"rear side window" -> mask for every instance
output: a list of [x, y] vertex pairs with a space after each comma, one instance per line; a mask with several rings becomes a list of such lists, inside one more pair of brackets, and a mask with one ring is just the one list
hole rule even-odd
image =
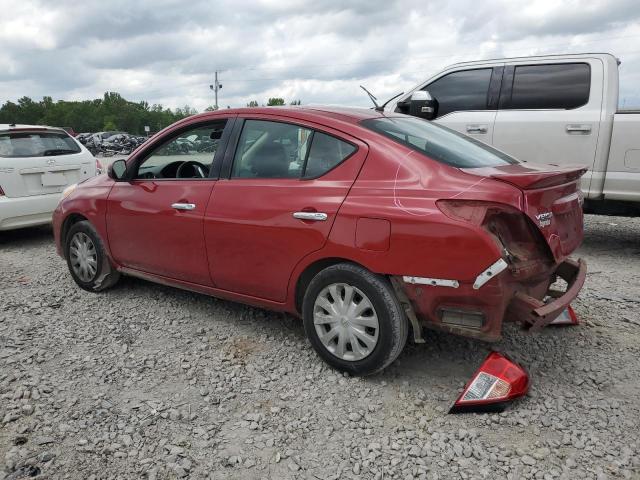
[[280, 122], [257, 120], [246, 120], [239, 139], [232, 168], [232, 178], [277, 178], [306, 179], [319, 177], [335, 167], [353, 153], [356, 149], [353, 145], [326, 134], [298, 125]]
[[480, 69], [460, 71], [451, 73], [440, 78], [423, 88], [431, 94], [438, 102], [438, 117], [442, 116], [455, 111], [482, 110], [486, 110], [489, 87], [491, 79], [492, 69], [488, 68]]
[[438, 124], [414, 117], [387, 117], [383, 118], [368, 119], [361, 122], [363, 126], [440, 162], [458, 168], [471, 168], [506, 165], [519, 163], [517, 160], [481, 142]]
[[43, 157], [79, 153], [81, 150], [77, 143], [65, 133], [47, 132], [11, 132], [0, 134], [0, 157], [9, 157], [13, 158], [26, 157]]
[[586, 104], [589, 100], [590, 86], [590, 66], [585, 63], [573, 63], [571, 64], [557, 64], [522, 66], [515, 66], [511, 98], [503, 108], [512, 109], [573, 109]]
[[325, 174], [339, 164], [357, 150], [355, 146], [331, 136], [320, 132], [314, 132], [311, 146], [304, 171], [303, 178], [315, 178]]

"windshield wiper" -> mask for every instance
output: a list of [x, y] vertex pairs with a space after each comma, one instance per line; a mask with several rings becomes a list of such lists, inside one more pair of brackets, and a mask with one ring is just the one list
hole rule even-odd
[[59, 155], [70, 154], [79, 153], [79, 151], [70, 149], [49, 149], [51, 150], [46, 150], [43, 152], [43, 156], [54, 156]]

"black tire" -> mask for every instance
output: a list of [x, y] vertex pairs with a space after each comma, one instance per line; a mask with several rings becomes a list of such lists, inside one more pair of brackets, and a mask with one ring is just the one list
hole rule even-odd
[[[329, 267], [319, 272], [311, 281], [305, 293], [303, 303], [303, 318], [306, 335], [319, 356], [334, 368], [357, 376], [374, 374], [389, 366], [399, 355], [406, 344], [409, 328], [406, 316], [389, 281], [383, 276], [375, 274], [358, 265], [347, 263], [341, 263]], [[318, 336], [314, 322], [314, 311], [316, 299], [327, 286], [343, 283], [356, 288], [366, 295], [373, 306], [379, 325], [377, 343], [366, 357], [358, 360], [346, 360], [335, 355], [326, 348]]]
[[[72, 277], [78, 286], [85, 290], [92, 292], [97, 292], [105, 290], [116, 284], [120, 277], [119, 273], [110, 263], [105, 251], [102, 240], [89, 221], [81, 221], [74, 224], [69, 230], [65, 239], [65, 256], [67, 260], [67, 264]], [[91, 275], [89, 279], [82, 279], [74, 269], [71, 249], [74, 238], [79, 234], [83, 234], [90, 239], [94, 246], [97, 264], [95, 274]]]

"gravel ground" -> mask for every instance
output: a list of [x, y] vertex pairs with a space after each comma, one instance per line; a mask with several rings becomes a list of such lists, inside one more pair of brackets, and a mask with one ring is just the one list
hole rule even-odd
[[380, 375], [363, 379], [343, 376], [330, 369], [312, 352], [299, 321], [269, 312], [132, 279], [103, 294], [90, 294], [77, 288], [54, 249], [49, 228], [3, 233], [0, 240], [0, 475], [8, 478], [158, 478], [272, 479], [551, 478], [640, 478], [640, 279], [640, 219], [587, 216], [585, 241], [580, 251], [591, 269], [584, 289], [574, 306], [583, 323], [580, 327], [549, 328], [537, 335], [527, 335], [514, 326], [506, 328], [504, 340], [494, 346], [527, 366], [533, 380], [530, 394], [501, 414], [446, 415], [450, 405], [492, 345], [431, 332], [426, 345], [408, 346], [397, 362]]

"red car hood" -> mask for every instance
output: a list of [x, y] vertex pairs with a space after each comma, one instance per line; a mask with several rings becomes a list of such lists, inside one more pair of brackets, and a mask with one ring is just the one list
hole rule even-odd
[[491, 178], [508, 183], [520, 189], [523, 195], [522, 211], [530, 218], [543, 235], [557, 261], [562, 261], [572, 253], [581, 243], [583, 236], [582, 194], [580, 190], [579, 179], [588, 169], [583, 166], [559, 166], [547, 164], [520, 163], [506, 166], [461, 169], [466, 173]]

